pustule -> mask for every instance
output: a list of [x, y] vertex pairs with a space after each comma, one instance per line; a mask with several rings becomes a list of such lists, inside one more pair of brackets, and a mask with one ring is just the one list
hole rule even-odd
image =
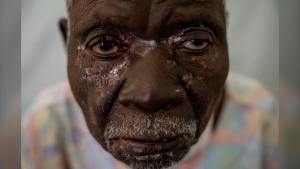
[[[86, 53], [85, 54], [86, 47], [83, 45], [78, 45], [77, 48], [76, 52], [78, 57], [76, 58], [78, 59], [82, 58], [81, 59], [85, 57]], [[83, 60], [77, 60], [77, 62], [81, 61]]]
[[84, 45], [80, 45], [77, 47], [78, 53], [82, 52], [85, 48], [85, 46]]

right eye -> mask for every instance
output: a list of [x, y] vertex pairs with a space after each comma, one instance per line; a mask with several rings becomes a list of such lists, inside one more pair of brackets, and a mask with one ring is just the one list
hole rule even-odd
[[92, 50], [99, 55], [105, 56], [106, 55], [111, 55], [115, 54], [120, 51], [120, 40], [117, 38], [113, 36], [108, 35], [106, 36], [102, 36], [91, 41], [90, 46], [91, 50]]

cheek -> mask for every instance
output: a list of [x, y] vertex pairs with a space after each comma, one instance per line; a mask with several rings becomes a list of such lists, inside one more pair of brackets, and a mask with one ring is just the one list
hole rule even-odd
[[86, 63], [93, 63], [91, 64], [86, 64], [83, 68], [83, 70], [81, 74], [80, 80], [87, 84], [88, 88], [92, 89], [95, 91], [101, 91], [106, 88], [118, 82], [121, 78], [120, 78], [126, 69], [125, 66], [127, 64], [127, 60], [124, 60], [114, 65], [104, 65], [93, 59], [90, 59], [93, 61], [89, 61]]
[[211, 48], [205, 55], [197, 56], [190, 56], [185, 58], [185, 72], [182, 77], [182, 81], [185, 82], [186, 86], [187, 89], [194, 88], [199, 88], [196, 90], [207, 90], [212, 92], [217, 91], [224, 85], [228, 70], [228, 61], [227, 54], [223, 51], [219, 50], [219, 51], [215, 48]]
[[74, 66], [72, 67], [75, 67], [72, 71], [79, 73], [74, 76], [75, 80], [78, 83], [88, 89], [88, 91], [95, 92], [100, 92], [104, 90], [110, 86], [112, 86], [116, 83], [121, 80], [121, 76], [124, 74], [127, 69], [128, 63], [129, 63], [127, 59], [125, 59], [127, 58], [108, 61], [108, 60], [105, 61], [89, 56], [85, 50], [79, 47], [77, 56], [73, 61]]
[[119, 85], [120, 85], [129, 64], [129, 61], [125, 58], [120, 58], [116, 60], [104, 61], [94, 57], [90, 56], [86, 49], [82, 48], [78, 48], [78, 52], [73, 55], [69, 55], [68, 68], [68, 72], [70, 84], [75, 97], [80, 106], [86, 115], [88, 113], [90, 114], [94, 112], [101, 112], [98, 110], [100, 107], [102, 115], [104, 110], [108, 109], [117, 90]]
[[204, 119], [208, 120], [209, 115], [213, 104], [215, 99], [219, 94], [223, 87], [226, 79], [228, 70], [227, 59], [227, 55], [220, 55], [220, 53], [225, 53], [223, 52], [211, 49], [206, 55], [190, 57], [186, 59], [188, 59], [187, 65], [184, 72], [181, 77], [183, 83], [185, 88], [189, 94], [190, 99], [192, 103], [198, 119]]
[[88, 52], [84, 51], [87, 49], [78, 48], [78, 53], [69, 56], [68, 67], [68, 71], [70, 84], [75, 97], [83, 112], [87, 122], [87, 124], [91, 132], [98, 141], [102, 143], [102, 135], [103, 131], [99, 130], [99, 126], [102, 126], [106, 124], [106, 118], [114, 102], [115, 96], [118, 90], [124, 76], [127, 70], [127, 66], [129, 65], [129, 61], [125, 58], [121, 58], [116, 60], [107, 61], [103, 61], [94, 57], [90, 56]]

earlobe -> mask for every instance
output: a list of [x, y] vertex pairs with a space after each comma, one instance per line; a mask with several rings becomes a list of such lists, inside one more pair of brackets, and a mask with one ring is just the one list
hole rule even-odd
[[66, 45], [69, 37], [68, 36], [69, 27], [68, 29], [68, 20], [66, 18], [62, 18], [61, 20], [60, 18], [59, 25], [61, 33], [62, 36], [65, 43]]

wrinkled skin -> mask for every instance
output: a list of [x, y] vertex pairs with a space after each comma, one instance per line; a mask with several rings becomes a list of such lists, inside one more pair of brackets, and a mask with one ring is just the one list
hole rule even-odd
[[228, 58], [224, 6], [221, 0], [202, 1], [182, 0], [141, 0], [131, 1], [117, 0], [103, 1], [82, 0], [75, 3], [69, 10], [69, 25], [65, 19], [60, 22], [63, 34], [66, 41], [68, 56], [68, 76], [73, 93], [84, 114], [88, 127], [92, 134], [101, 145], [116, 158], [134, 168], [163, 168], [168, 167], [181, 160], [186, 154], [191, 146], [196, 143], [204, 129], [213, 111], [217, 109], [216, 100], [223, 96], [223, 90], [228, 71]]

